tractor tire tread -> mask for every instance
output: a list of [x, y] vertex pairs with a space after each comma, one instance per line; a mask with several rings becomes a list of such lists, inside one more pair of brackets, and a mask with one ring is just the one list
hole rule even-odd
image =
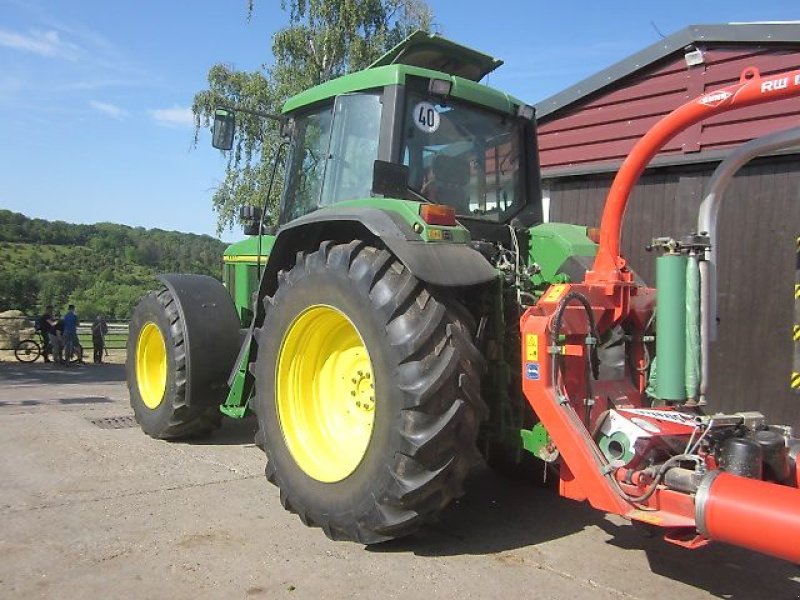
[[263, 329], [268, 330], [269, 313], [281, 300], [284, 290], [313, 273], [335, 270], [348, 277], [353, 286], [368, 296], [373, 308], [383, 320], [388, 341], [400, 358], [397, 364], [397, 380], [405, 405], [397, 425], [401, 447], [385, 465], [389, 483], [370, 499], [368, 506], [337, 514], [327, 514], [310, 506], [303, 506], [272, 461], [269, 440], [265, 446], [267, 457], [266, 478], [280, 488], [280, 501], [285, 508], [298, 514], [303, 523], [321, 528], [328, 537], [370, 544], [410, 534], [429, 521], [452, 500], [463, 495], [463, 481], [468, 471], [480, 458], [476, 445], [479, 423], [489, 412], [480, 395], [480, 379], [484, 364], [482, 355], [473, 342], [467, 326], [449, 306], [457, 301], [451, 296], [431, 290], [413, 276], [395, 256], [386, 250], [355, 240], [348, 243], [323, 242], [317, 251], [308, 254], [298, 253], [294, 267], [283, 277], [274, 298], [264, 304], [267, 313]]
[[[184, 333], [179, 312], [172, 294], [165, 286], [158, 290], [150, 293], [163, 308], [170, 326], [170, 335], [164, 341], [173, 345], [175, 390], [171, 397], [167, 397], [163, 400], [170, 403], [171, 409], [167, 423], [157, 431], [145, 431], [151, 438], [172, 441], [191, 439], [206, 435], [220, 426], [223, 416], [217, 407], [196, 407], [187, 405], [186, 396], [186, 351], [184, 341]], [[137, 423], [142, 424], [137, 415]]]

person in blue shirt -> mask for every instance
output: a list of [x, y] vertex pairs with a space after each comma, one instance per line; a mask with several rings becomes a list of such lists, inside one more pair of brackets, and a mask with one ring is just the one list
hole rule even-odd
[[77, 333], [77, 329], [79, 322], [78, 317], [75, 312], [75, 304], [69, 304], [67, 313], [63, 316], [64, 332], [65, 361], [67, 365], [74, 352], [78, 352], [78, 363], [83, 365], [83, 350], [78, 339]]

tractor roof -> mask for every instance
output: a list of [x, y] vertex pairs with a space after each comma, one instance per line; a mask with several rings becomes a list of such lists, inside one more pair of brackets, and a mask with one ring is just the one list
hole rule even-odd
[[472, 80], [477, 82], [503, 64], [502, 60], [497, 59], [473, 49], [453, 42], [437, 35], [417, 30], [370, 65], [369, 68], [398, 64], [402, 64], [429, 69]]
[[367, 68], [321, 84], [290, 98], [283, 106], [284, 114], [343, 94], [379, 88], [389, 85], [404, 85], [407, 76], [450, 80], [452, 84], [450, 96], [488, 107], [495, 110], [512, 114], [521, 102], [508, 94], [477, 83], [481, 78], [501, 65], [502, 61], [437, 36], [416, 31], [403, 42], [388, 52]]

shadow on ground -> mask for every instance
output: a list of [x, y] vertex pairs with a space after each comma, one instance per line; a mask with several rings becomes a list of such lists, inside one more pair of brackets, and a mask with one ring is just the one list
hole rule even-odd
[[467, 481], [464, 496], [452, 504], [443, 512], [439, 521], [427, 526], [417, 535], [369, 547], [374, 552], [410, 552], [422, 556], [441, 556], [471, 554], [493, 554], [533, 545], [573, 534], [602, 521], [602, 515], [580, 504], [563, 500], [554, 492], [525, 482], [506, 479], [485, 466], [476, 469]]
[[[524, 482], [507, 480], [485, 467], [475, 472], [467, 483], [465, 496], [445, 510], [439, 522], [428, 526], [415, 536], [369, 547], [369, 551], [382, 553], [411, 552], [419, 556], [445, 556], [471, 554], [494, 554], [532, 546], [571, 535], [591, 527], [600, 528], [612, 538], [605, 542], [624, 550], [645, 551], [652, 572], [706, 591], [720, 598], [740, 599], [773, 598], [800, 598], [800, 584], [791, 578], [800, 577], [800, 568], [789, 563], [730, 546], [717, 544], [693, 552], [667, 543], [659, 537], [648, 538], [644, 533], [628, 524], [616, 525], [588, 505], [561, 498], [553, 491]], [[602, 560], [602, 553], [598, 553], [598, 560]]]
[[85, 383], [90, 384], [120, 382], [125, 382], [125, 366], [121, 364], [96, 364], [90, 363], [83, 365], [74, 364], [68, 367], [52, 364], [47, 364], [39, 362], [27, 364], [8, 362], [0, 362], [0, 382], [21, 385], [73, 384]]
[[224, 418], [221, 427], [212, 433], [210, 436], [185, 442], [190, 445], [229, 445], [254, 446], [254, 437], [258, 428], [257, 419], [253, 414], [243, 419]]
[[640, 549], [645, 551], [652, 572], [706, 591], [720, 598], [745, 600], [771, 598], [776, 600], [800, 598], [800, 566], [726, 544], [713, 544], [692, 552], [665, 542], [660, 537], [646, 537], [631, 526], [615, 526], [606, 520], [599, 525], [613, 537], [608, 543], [623, 549]]

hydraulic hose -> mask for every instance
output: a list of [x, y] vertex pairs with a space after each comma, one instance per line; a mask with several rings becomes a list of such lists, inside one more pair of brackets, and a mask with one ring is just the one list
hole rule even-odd
[[[592, 377], [598, 379], [598, 372], [596, 356], [596, 347], [598, 336], [595, 320], [591, 305], [587, 297], [576, 291], [572, 290], [565, 295], [558, 304], [552, 321], [551, 338], [551, 348], [557, 348], [564, 314], [569, 303], [574, 301], [579, 303], [584, 308], [589, 326], [589, 335], [586, 341], [588, 351], [585, 357], [586, 396], [584, 416], [584, 424], [588, 431], [590, 424], [590, 418], [591, 406], [589, 402], [593, 397]], [[559, 358], [560, 354], [553, 352], [553, 365], [551, 371], [551, 382], [553, 389], [558, 389]]]
[[614, 483], [617, 490], [627, 501], [634, 504], [638, 504], [646, 501], [654, 494], [658, 486], [668, 470], [677, 462], [692, 460], [699, 464], [701, 459], [697, 456], [686, 454], [680, 454], [672, 457], [662, 464], [656, 472], [653, 480], [650, 485], [643, 494], [635, 497], [631, 496], [622, 490], [615, 478], [609, 472], [608, 476]]
[[[582, 305], [586, 313], [591, 337], [592, 352], [587, 352], [586, 363], [587, 399], [592, 397], [591, 377], [597, 379], [598, 375], [590, 354], [596, 353], [597, 328], [590, 302], [586, 296], [574, 290], [567, 293], [558, 304], [551, 323], [551, 349], [557, 348], [559, 335], [562, 327], [564, 314], [569, 303], [576, 302]], [[700, 458], [692, 455], [683, 454], [672, 457], [662, 464], [656, 472], [653, 481], [644, 493], [639, 496], [631, 496], [622, 489], [613, 474], [613, 470], [607, 460], [597, 449], [596, 443], [589, 437], [588, 447], [592, 449], [601, 469], [610, 482], [614, 490], [626, 501], [634, 505], [647, 501], [656, 491], [668, 470], [677, 462], [690, 460], [699, 463]], [[578, 427], [582, 426], [583, 433], [588, 437], [590, 407], [587, 402], [584, 424], [581, 422], [568, 402], [560, 403]], [[559, 365], [559, 353], [553, 352], [553, 363], [551, 371], [551, 384], [554, 390], [559, 389], [558, 381]]]

